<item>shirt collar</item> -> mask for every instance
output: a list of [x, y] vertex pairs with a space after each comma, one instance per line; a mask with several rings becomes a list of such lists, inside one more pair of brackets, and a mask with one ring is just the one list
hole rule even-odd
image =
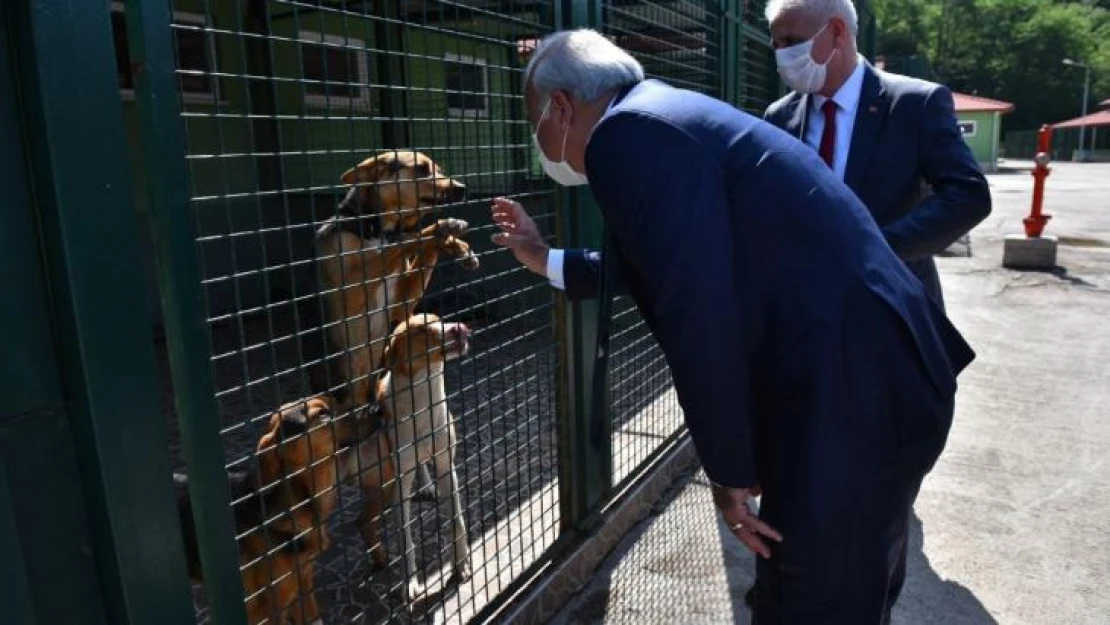
[[[854, 111], [858, 104], [862, 89], [865, 60], [863, 56], [857, 54], [857, 63], [855, 68], [848, 78], [835, 94], [833, 98], [839, 107], [846, 111]], [[824, 103], [828, 98], [819, 94], [814, 94], [812, 101], [816, 111], [820, 111]]]

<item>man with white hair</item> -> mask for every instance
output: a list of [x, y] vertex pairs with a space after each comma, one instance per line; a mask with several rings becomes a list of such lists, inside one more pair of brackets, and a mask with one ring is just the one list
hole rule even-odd
[[946, 86], [879, 71], [857, 52], [858, 17], [851, 0], [770, 0], [765, 10], [780, 75], [792, 91], [768, 107], [763, 118], [808, 143], [867, 206], [890, 246], [922, 282], [932, 297], [943, 307], [943, 294], [933, 255], [944, 250], [980, 222], [992, 211], [988, 184], [957, 126], [952, 95]]
[[[554, 33], [539, 44], [525, 71], [525, 106], [544, 171], [562, 186], [590, 185], [606, 224], [607, 252], [565, 251], [562, 277], [547, 272], [550, 251], [519, 203], [503, 198], [494, 200], [495, 242], [510, 248], [523, 264], [565, 287], [568, 298], [597, 297], [599, 278], [614, 277], [630, 294], [666, 356], [684, 417], [722, 518], [737, 538], [758, 555], [755, 623], [880, 623], [890, 615], [887, 595], [897, 554], [907, 535], [911, 500], [944, 447], [950, 426], [957, 375], [975, 358], [972, 350], [888, 245], [864, 206], [811, 149], [770, 124], [718, 100], [643, 77], [643, 69], [630, 55], [593, 30]], [[763, 492], [758, 515], [748, 507], [752, 496]]]

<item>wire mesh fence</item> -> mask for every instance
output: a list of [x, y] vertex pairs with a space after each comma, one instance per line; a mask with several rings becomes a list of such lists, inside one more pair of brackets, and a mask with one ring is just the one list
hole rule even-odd
[[[210, 336], [211, 365], [237, 524], [237, 537], [251, 618], [277, 619], [276, 605], [313, 621], [383, 623], [431, 612], [454, 622], [473, 616], [554, 542], [559, 524], [555, 428], [558, 343], [552, 289], [489, 244], [488, 204], [494, 193], [523, 201], [546, 233], [555, 231], [550, 185], [538, 184], [521, 99], [522, 44], [553, 29], [551, 2], [469, 2], [178, 0], [173, 23], [190, 187], [187, 208], [194, 217]], [[121, 92], [126, 104], [133, 96], [122, 4], [113, 4]], [[203, 593], [197, 592], [198, 622], [208, 621]]]
[[[522, 202], [544, 233], [556, 233], [561, 203], [538, 164], [523, 108], [522, 70], [538, 39], [555, 28], [561, 3], [551, 0], [165, 0], [171, 2], [173, 46], [188, 185], [184, 207], [192, 221], [208, 345], [210, 371], [222, 458], [191, 458], [195, 462], [221, 462], [227, 470], [247, 609], [252, 622], [280, 622], [285, 615], [329, 622], [392, 623], [429, 615], [450, 622], [466, 622], [501, 598], [561, 537], [558, 416], [570, 403], [563, 393], [567, 343], [556, 291], [490, 242], [489, 199], [503, 195]], [[659, 450], [684, 431], [665, 360], [630, 299], [614, 305], [610, 378], [616, 418], [612, 435], [613, 485], [627, 481]], [[721, 95], [721, 8], [717, 0], [604, 1], [601, 29], [640, 59], [650, 76], [712, 95]], [[135, 139], [152, 129], [139, 125], [124, 3], [111, 6], [124, 118]], [[172, 421], [174, 469], [188, 474], [174, 398], [175, 373], [163, 366], [164, 403]], [[136, 188], [162, 180], [133, 149]], [[211, 621], [207, 599], [199, 584], [194, 599], [198, 623]], [[758, 106], [769, 97], [753, 83], [747, 105]], [[186, 536], [191, 564], [200, 573], [196, 541]], [[760, 59], [769, 56], [767, 44], [746, 42]], [[136, 193], [142, 219], [149, 217], [146, 195]], [[192, 530], [191, 511], [182, 510], [182, 524]]]

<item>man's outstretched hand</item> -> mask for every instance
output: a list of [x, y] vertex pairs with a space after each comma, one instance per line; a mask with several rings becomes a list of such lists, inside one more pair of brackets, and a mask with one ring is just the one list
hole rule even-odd
[[506, 198], [494, 198], [492, 206], [492, 218], [501, 231], [491, 237], [493, 243], [510, 249], [517, 260], [530, 270], [542, 276], [547, 277], [546, 268], [549, 248], [543, 239], [536, 225], [520, 203]]
[[749, 506], [749, 500], [760, 493], [758, 487], [748, 488], [730, 488], [713, 484], [712, 489], [714, 503], [731, 531], [749, 549], [765, 558], [771, 558], [771, 550], [764, 541], [763, 536], [780, 543], [783, 539], [780, 533], [759, 519]]

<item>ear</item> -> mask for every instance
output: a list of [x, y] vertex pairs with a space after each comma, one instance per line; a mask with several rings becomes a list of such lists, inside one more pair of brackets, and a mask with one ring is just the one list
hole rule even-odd
[[349, 169], [343, 173], [340, 179], [343, 184], [350, 185], [354, 184], [357, 181], [358, 167], [354, 167]]

